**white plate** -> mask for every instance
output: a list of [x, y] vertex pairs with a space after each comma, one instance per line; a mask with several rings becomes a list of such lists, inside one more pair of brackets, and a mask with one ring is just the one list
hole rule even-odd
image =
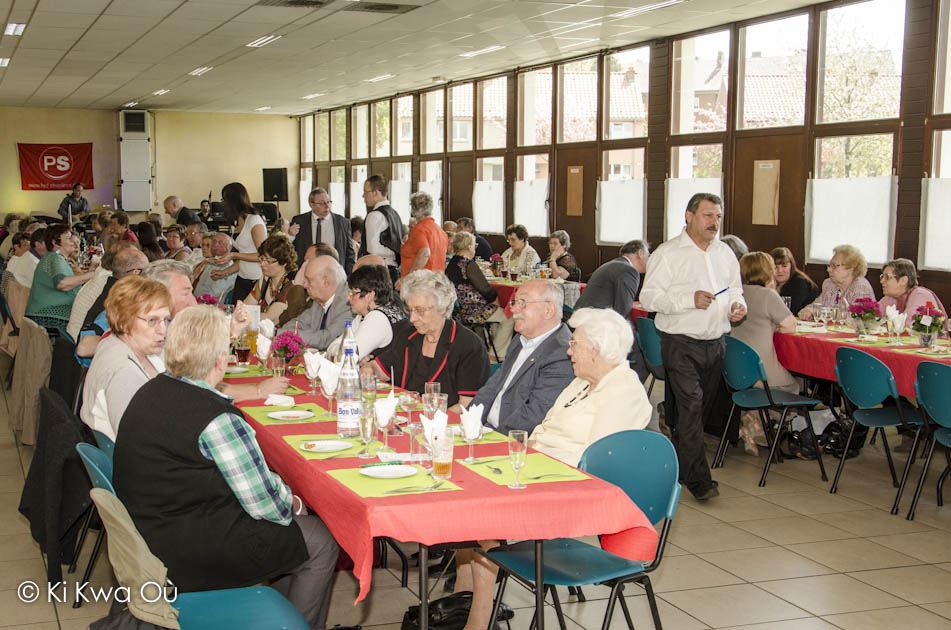
[[395, 479], [413, 476], [418, 473], [418, 469], [412, 466], [406, 465], [393, 464], [382, 466], [374, 466], [366, 468], [361, 468], [358, 472], [362, 475], [374, 478], [383, 479]]
[[300, 449], [304, 451], [318, 453], [330, 453], [342, 451], [354, 447], [351, 443], [339, 440], [315, 440], [313, 441], [305, 441], [300, 445]]
[[235, 366], [226, 366], [226, 374], [234, 374], [243, 373], [249, 371], [248, 367], [233, 365]]
[[280, 420], [301, 420], [313, 417], [315, 415], [313, 412], [305, 410], [284, 410], [280, 411], [275, 411], [267, 414], [269, 418]]

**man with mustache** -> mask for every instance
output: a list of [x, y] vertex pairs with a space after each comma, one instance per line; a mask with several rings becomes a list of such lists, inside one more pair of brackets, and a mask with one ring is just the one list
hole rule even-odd
[[672, 440], [677, 450], [682, 481], [698, 500], [707, 500], [719, 494], [705, 457], [703, 436], [704, 416], [711, 412], [721, 377], [725, 344], [723, 338], [731, 329], [730, 323], [740, 321], [746, 314], [738, 262], [731, 249], [717, 238], [722, 218], [722, 201], [717, 195], [697, 192], [689, 201], [685, 213], [686, 226], [681, 235], [660, 245], [649, 259], [645, 281], [640, 298], [646, 309], [657, 312], [655, 323], [662, 340], [662, 354], [666, 375], [666, 421], [672, 432]]

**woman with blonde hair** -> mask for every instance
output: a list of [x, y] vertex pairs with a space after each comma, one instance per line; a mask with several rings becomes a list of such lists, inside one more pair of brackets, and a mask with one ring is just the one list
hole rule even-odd
[[867, 270], [867, 264], [862, 252], [852, 245], [839, 245], [833, 249], [834, 255], [827, 267], [829, 277], [823, 282], [821, 291], [818, 298], [810, 305], [800, 310], [799, 317], [804, 320], [812, 320], [818, 308], [837, 306], [846, 308], [860, 297], [876, 298], [870, 283], [864, 277]]

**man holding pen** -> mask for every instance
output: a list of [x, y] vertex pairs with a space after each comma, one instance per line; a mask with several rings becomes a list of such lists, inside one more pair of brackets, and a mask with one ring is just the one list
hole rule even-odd
[[706, 500], [719, 494], [706, 460], [703, 437], [704, 417], [711, 412], [721, 378], [725, 344], [723, 338], [730, 330], [730, 323], [740, 321], [746, 314], [746, 304], [743, 298], [739, 265], [731, 249], [719, 240], [718, 235], [722, 218], [722, 202], [718, 196], [707, 193], [697, 193], [689, 200], [685, 214], [686, 226], [681, 235], [661, 244], [650, 257], [640, 299], [645, 308], [657, 313], [655, 323], [662, 340], [662, 353], [666, 375], [666, 421], [672, 432], [672, 440], [677, 450], [682, 481], [698, 500]]

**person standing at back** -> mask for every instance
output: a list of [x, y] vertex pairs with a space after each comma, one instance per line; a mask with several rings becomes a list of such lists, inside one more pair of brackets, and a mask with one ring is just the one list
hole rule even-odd
[[382, 175], [377, 174], [368, 178], [364, 184], [363, 197], [367, 207], [367, 213], [364, 223], [364, 235], [360, 250], [361, 257], [369, 253], [377, 255], [383, 259], [395, 285], [400, 276], [400, 251], [403, 239], [403, 227], [401, 219], [387, 199], [388, 183]]
[[681, 234], [658, 247], [649, 259], [640, 301], [646, 308], [657, 313], [655, 323], [662, 339], [662, 355], [666, 374], [667, 420], [678, 455], [682, 481], [699, 501], [718, 496], [719, 492], [711, 476], [704, 449], [703, 426], [712, 409], [720, 382], [725, 348], [724, 335], [730, 332], [732, 322], [739, 322], [746, 314], [738, 262], [732, 250], [718, 238], [723, 212], [720, 197], [707, 193], [697, 193], [689, 200], [685, 214], [686, 226]]

